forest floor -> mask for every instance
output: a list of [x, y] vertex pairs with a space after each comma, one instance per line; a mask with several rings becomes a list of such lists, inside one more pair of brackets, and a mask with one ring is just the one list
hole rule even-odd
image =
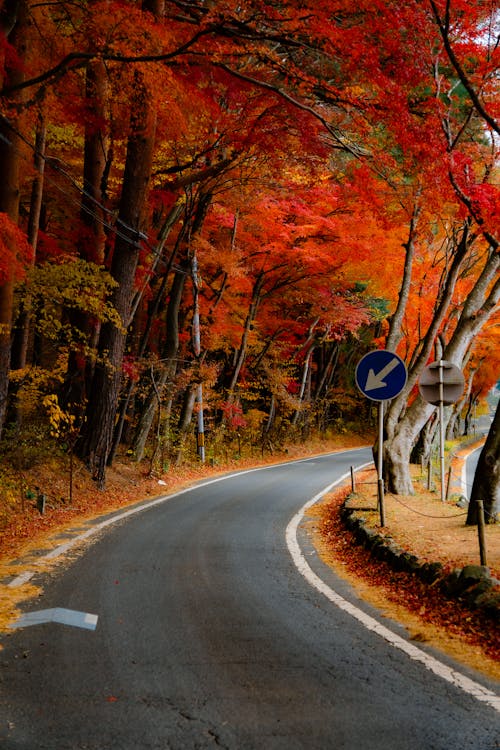
[[[267, 464], [359, 445], [359, 437], [343, 437], [338, 440], [288, 448], [285, 453], [222, 462], [217, 466], [180, 467], [160, 476], [151, 476], [145, 467], [119, 460], [107, 473], [106, 490], [97, 490], [85, 468], [77, 464], [73, 474], [71, 501], [62, 499], [68, 497], [68, 470], [56, 459], [23, 473], [23, 486], [40, 488], [48, 497], [44, 516], [36, 510], [34, 500], [19, 500], [19, 508], [0, 529], [0, 585], [0, 627], [4, 632], [19, 615], [19, 606], [25, 601], [38, 595], [40, 590], [28, 583], [12, 589], [4, 584], [36, 565], [40, 570], [40, 556], [61, 543], [61, 536], [72, 533], [86, 521], [142, 500], [176, 491], [206, 477], [261, 464]], [[415, 576], [398, 577], [385, 567], [385, 563], [372, 560], [364, 549], [357, 547], [341, 524], [339, 510], [343, 499], [350, 490], [350, 485], [331, 493], [310, 511], [310, 520], [321, 555], [336, 572], [352, 584], [360, 596], [381, 609], [385, 615], [405, 625], [411, 637], [448, 653], [461, 662], [500, 681], [500, 625], [445, 599], [438, 591], [417, 581]], [[468, 563], [479, 564], [477, 528], [465, 526], [465, 510], [457, 507], [455, 498], [442, 504], [439, 492], [427, 491], [416, 475], [416, 494], [410, 497], [385, 495], [385, 532], [402, 547], [428, 561], [441, 562], [448, 567], [462, 567]], [[376, 506], [374, 472], [365, 472], [357, 478], [356, 492], [363, 506], [374, 507], [367, 521], [375, 527], [379, 524]], [[486, 526], [487, 563], [493, 576], [500, 579], [500, 524]], [[44, 570], [64, 562], [45, 564]]]

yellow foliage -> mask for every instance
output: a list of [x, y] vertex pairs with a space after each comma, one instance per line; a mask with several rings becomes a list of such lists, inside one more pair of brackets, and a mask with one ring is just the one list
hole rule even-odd
[[76, 419], [75, 415], [64, 411], [59, 404], [57, 395], [53, 394], [46, 395], [42, 402], [47, 411], [49, 417], [50, 431], [52, 436], [56, 438], [66, 435], [72, 431], [75, 427], [75, 423]]
[[28, 419], [32, 418], [39, 413], [40, 403], [46, 394], [52, 392], [57, 385], [63, 382], [66, 357], [62, 355], [55, 365], [52, 370], [33, 366], [11, 371], [10, 376], [10, 381], [17, 393], [17, 410], [21, 416]]
[[15, 485], [13, 477], [8, 475], [2, 468], [0, 471], [0, 485], [2, 489], [0, 507], [0, 529], [3, 529], [9, 521], [13, 512], [18, 509], [19, 501], [19, 492]]
[[268, 417], [268, 414], [258, 409], [249, 409], [245, 414], [245, 418], [247, 422], [248, 427], [253, 430], [260, 430], [263, 424]]

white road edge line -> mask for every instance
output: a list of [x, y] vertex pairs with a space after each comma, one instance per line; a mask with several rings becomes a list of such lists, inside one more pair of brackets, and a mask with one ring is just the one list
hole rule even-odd
[[463, 462], [461, 473], [461, 492], [462, 496], [468, 499], [469, 497], [469, 493], [467, 483], [467, 458], [466, 456]]
[[[163, 495], [150, 501], [146, 501], [139, 506], [117, 514], [99, 523], [68, 541], [54, 548], [40, 558], [37, 566], [42, 566], [44, 561], [54, 559], [67, 552], [73, 547], [101, 531], [105, 528], [129, 517], [171, 500], [194, 490], [238, 476], [274, 468], [277, 464], [270, 464], [265, 466], [261, 466], [234, 472], [201, 482], [171, 494]], [[37, 573], [36, 566], [34, 570], [26, 571], [12, 579], [7, 585], [8, 588], [17, 588], [28, 582]], [[318, 456], [312, 456], [288, 461], [279, 464], [283, 465], [317, 460]], [[352, 452], [360, 448], [353, 448]], [[341, 453], [350, 451], [337, 451]]]
[[427, 669], [480, 701], [485, 703], [500, 712], [500, 697], [480, 684], [457, 671], [449, 667], [396, 634], [373, 618], [339, 595], [315, 574], [304, 558], [297, 539], [297, 531], [306, 511], [317, 502], [334, 487], [344, 482], [351, 474], [345, 474], [311, 499], [301, 508], [291, 520], [286, 529], [286, 540], [288, 548], [297, 569], [314, 588], [341, 609], [351, 615], [371, 631], [376, 633], [394, 647], [407, 654], [412, 660], [422, 663]]
[[[168, 495], [163, 495], [151, 501], [147, 501], [139, 506], [117, 514], [99, 523], [68, 541], [54, 548], [40, 558], [38, 565], [42, 565], [45, 560], [52, 560], [67, 552], [73, 547], [101, 531], [105, 528], [133, 515], [139, 513], [166, 502], [191, 491], [196, 488], [203, 487], [232, 477], [271, 467], [267, 466], [242, 471], [209, 480], [192, 486]], [[24, 572], [10, 581], [6, 586], [10, 588], [16, 588], [26, 583], [36, 574], [37, 569]]]
[[[286, 528], [286, 543], [297, 568], [310, 584], [331, 601], [357, 619], [369, 629], [377, 633], [395, 647], [406, 653], [413, 659], [422, 663], [431, 671], [483, 702], [500, 711], [500, 697], [460, 673], [453, 670], [401, 638], [350, 603], [327, 586], [312, 570], [303, 556], [297, 540], [297, 529], [307, 509], [316, 503], [329, 491], [349, 478], [351, 473], [347, 473], [329, 485], [307, 502], [292, 519]], [[272, 464], [224, 475], [192, 486], [171, 494], [161, 496], [140, 506], [118, 514], [98, 524], [67, 542], [55, 548], [41, 558], [40, 565], [46, 559], [53, 559], [68, 551], [74, 546], [112, 524], [199, 488], [220, 482], [233, 477], [274, 468]], [[36, 570], [23, 572], [6, 585], [13, 588], [23, 585], [35, 575]], [[290, 461], [284, 463], [297, 463], [317, 460], [318, 456]], [[372, 463], [356, 467], [358, 470]]]

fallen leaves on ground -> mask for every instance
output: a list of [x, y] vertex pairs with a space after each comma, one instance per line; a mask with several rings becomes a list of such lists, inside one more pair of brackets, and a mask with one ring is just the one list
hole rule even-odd
[[351, 581], [361, 584], [363, 598], [367, 598], [388, 616], [403, 622], [407, 627], [413, 640], [429, 642], [449, 652], [455, 657], [498, 679], [500, 675], [500, 627], [498, 622], [483, 612], [468, 608], [465, 604], [454, 599], [448, 599], [438, 588], [424, 583], [413, 574], [395, 571], [384, 561], [375, 560], [367, 549], [357, 544], [352, 533], [345, 528], [340, 516], [340, 509], [351, 488], [343, 488], [329, 494], [314, 514], [316, 518], [315, 525], [318, 534], [320, 551], [325, 561]]

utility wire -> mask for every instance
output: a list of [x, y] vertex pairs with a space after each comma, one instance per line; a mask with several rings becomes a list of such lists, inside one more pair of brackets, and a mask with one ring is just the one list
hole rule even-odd
[[[62, 160], [51, 157], [43, 153], [2, 114], [0, 114], [3, 123], [32, 151], [34, 155], [42, 159], [48, 167], [65, 178], [79, 194], [87, 199], [104, 213], [113, 219], [113, 224], [105, 220], [102, 215], [95, 212], [88, 206], [70, 197], [69, 201], [91, 217], [105, 228], [114, 233], [116, 237], [128, 242], [132, 242], [134, 238], [141, 241], [143, 245], [157, 257], [161, 255], [154, 241], [147, 235], [130, 226], [117, 217], [115, 211], [109, 208], [95, 198], [84, 186], [80, 185], [74, 177], [69, 173], [70, 166]], [[0, 139], [10, 147], [16, 150], [18, 155], [25, 161], [27, 160], [24, 154], [18, 150], [12, 141], [3, 134], [0, 134]], [[45, 179], [68, 199], [68, 195], [58, 183], [46, 173]], [[121, 225], [130, 235], [125, 234], [117, 225]], [[63, 169], [62, 164], [68, 169]]]

